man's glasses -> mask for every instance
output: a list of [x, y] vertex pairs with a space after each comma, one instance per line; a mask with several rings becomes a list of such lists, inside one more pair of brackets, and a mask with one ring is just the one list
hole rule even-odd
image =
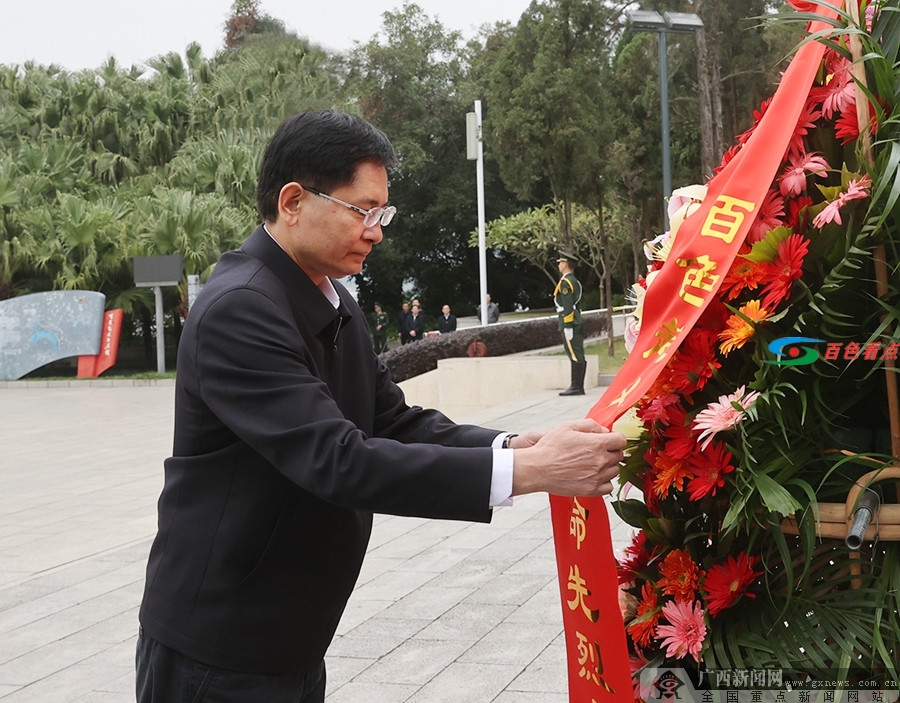
[[392, 206], [380, 207], [376, 207], [366, 210], [336, 198], [310, 187], [301, 186], [306, 190], [318, 196], [342, 205], [364, 216], [363, 223], [366, 228], [370, 228], [380, 223], [381, 227], [389, 225], [397, 211], [396, 207]]

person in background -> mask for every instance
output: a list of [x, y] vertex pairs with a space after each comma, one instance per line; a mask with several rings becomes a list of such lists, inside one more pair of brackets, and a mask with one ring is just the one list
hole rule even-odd
[[[493, 324], [499, 322], [500, 312], [499, 307], [497, 303], [493, 302], [489, 293], [486, 293], [486, 299], [487, 305], [486, 310], [487, 324]], [[481, 313], [481, 305], [477, 306], [477, 311], [480, 319]]]
[[410, 341], [409, 330], [410, 332], [410, 307], [408, 302], [402, 302], [401, 309], [397, 316], [397, 320], [398, 336], [402, 345], [408, 344]]
[[256, 200], [262, 222], [237, 251], [223, 253], [187, 318], [178, 348], [173, 449], [158, 502], [158, 532], [150, 549], [136, 645], [136, 696], [138, 703], [213, 701], [220, 703], [323, 703], [326, 689], [325, 655], [359, 575], [376, 513], [490, 523], [493, 507], [508, 504], [513, 496], [541, 491], [570, 497], [609, 495], [627, 439], [586, 419], [520, 434], [454, 423], [438, 411], [409, 405], [372, 347], [366, 317], [339, 279], [359, 273], [397, 211], [389, 203], [388, 170], [397, 159], [386, 135], [358, 116], [324, 109], [295, 115], [278, 127], [262, 158]]
[[442, 313], [438, 319], [438, 331], [443, 334], [455, 331], [457, 328], [457, 318], [451, 313], [451, 309], [449, 305], [445, 304], [442, 308]]
[[561, 251], [557, 262], [561, 277], [554, 290], [553, 298], [558, 316], [558, 328], [562, 334], [563, 345], [571, 365], [571, 382], [569, 387], [558, 394], [562, 396], [584, 395], [584, 382], [586, 371], [586, 363], [583, 342], [583, 325], [580, 306], [582, 287], [574, 273], [574, 265], [577, 260], [574, 255]]
[[389, 320], [387, 313], [383, 311], [381, 304], [375, 301], [374, 306], [373, 333], [373, 346], [376, 354], [380, 354], [387, 350], [387, 327]]
[[425, 337], [425, 316], [421, 311], [418, 303], [414, 301], [411, 310], [409, 317], [409, 338], [411, 342], [419, 341]]

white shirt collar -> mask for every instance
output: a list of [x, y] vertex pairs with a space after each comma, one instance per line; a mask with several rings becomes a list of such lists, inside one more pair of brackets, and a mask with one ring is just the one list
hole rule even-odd
[[[326, 276], [318, 287], [323, 294], [333, 306], [337, 310], [340, 304], [340, 298], [330, 279]], [[278, 240], [274, 238], [274, 237], [268, 229], [265, 223], [262, 224], [265, 231], [274, 242], [284, 251], [285, 251]]]

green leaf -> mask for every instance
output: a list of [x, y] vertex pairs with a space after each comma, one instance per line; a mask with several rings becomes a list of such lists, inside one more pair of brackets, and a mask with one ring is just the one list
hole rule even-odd
[[780, 484], [766, 474], [761, 473], [754, 475], [756, 486], [765, 505], [769, 510], [780, 515], [785, 516], [793, 514], [803, 506]]

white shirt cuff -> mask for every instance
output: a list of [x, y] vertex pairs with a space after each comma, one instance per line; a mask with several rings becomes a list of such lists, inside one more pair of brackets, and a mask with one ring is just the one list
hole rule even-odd
[[512, 492], [514, 457], [514, 450], [501, 448], [504, 441], [509, 437], [511, 433], [502, 433], [496, 437], [492, 443], [493, 453], [493, 463], [490, 496], [489, 503], [490, 507], [504, 507], [513, 505]]

